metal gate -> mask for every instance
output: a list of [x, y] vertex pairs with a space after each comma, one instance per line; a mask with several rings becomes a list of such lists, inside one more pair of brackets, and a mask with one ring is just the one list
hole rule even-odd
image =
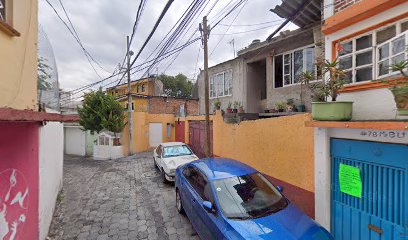
[[[346, 140], [342, 139], [331, 139], [331, 146], [332, 168], [332, 232], [336, 239], [341, 240], [357, 239], [372, 240], [382, 239], [385, 240], [393, 240], [408, 239], [408, 180], [407, 176], [408, 162], [408, 145], [391, 144], [374, 142]], [[341, 168], [345, 166], [356, 170], [359, 174], [360, 196], [354, 196], [345, 193], [345, 188], [341, 191], [340, 184], [346, 185], [355, 180], [344, 178], [340, 179]]]
[[[192, 149], [196, 155], [200, 158], [206, 157], [205, 156], [205, 122], [203, 121], [190, 121], [189, 124], [189, 144]], [[210, 151], [212, 157], [213, 149], [213, 131], [212, 122], [210, 122], [210, 140], [211, 142], [210, 147]]]

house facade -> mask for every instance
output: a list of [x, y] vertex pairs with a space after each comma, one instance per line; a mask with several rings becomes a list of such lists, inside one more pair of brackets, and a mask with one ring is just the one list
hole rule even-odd
[[0, 129], [2, 136], [0, 143], [0, 239], [45, 239], [51, 221], [57, 195], [62, 186], [63, 141], [62, 126], [61, 122], [75, 120], [74, 116], [63, 116], [57, 112], [38, 112], [37, 82], [38, 4], [37, 0], [29, 1], [21, 1], [1, 0], [0, 11], [0, 73]]
[[[301, 28], [293, 31], [283, 31], [278, 36], [272, 35], [264, 41], [255, 40], [247, 47], [239, 51], [236, 58], [216, 65], [209, 68], [209, 85], [210, 109], [216, 100], [221, 101], [221, 109], [225, 110], [229, 103], [239, 102], [247, 113], [262, 113], [274, 109], [277, 103], [293, 100], [294, 105], [305, 105], [307, 109], [301, 111], [311, 111], [311, 94], [305, 87], [300, 84], [301, 73], [308, 71], [316, 73], [317, 69], [315, 65], [317, 59], [324, 59], [324, 40], [321, 30], [321, 14], [320, 7], [321, 1], [314, 0], [302, 10], [302, 2], [285, 1], [271, 10], [281, 17], [289, 19], [297, 10], [301, 12], [293, 22]], [[202, 71], [198, 77], [199, 95], [204, 96], [204, 75]], [[200, 101], [200, 113], [205, 114], [204, 97]], [[291, 12], [284, 9], [294, 9]]]
[[[175, 141], [175, 132], [174, 117], [184, 117], [198, 114], [198, 100], [194, 99], [178, 98], [165, 95], [163, 89], [163, 82], [154, 77], [138, 80], [131, 82], [132, 114], [133, 132], [132, 130], [133, 146], [134, 153], [145, 151], [157, 146], [163, 142]], [[107, 89], [107, 94], [113, 94], [125, 109], [128, 109], [127, 85], [123, 84], [112, 88]], [[121, 136], [121, 141], [123, 148], [124, 155], [129, 155], [129, 125], [127, 124]], [[128, 115], [126, 110], [124, 114]]]
[[348, 1], [342, 0], [324, 0], [324, 20], [322, 30], [325, 36], [325, 58], [329, 60], [339, 59], [342, 69], [347, 71], [350, 81], [341, 91], [337, 101], [353, 101], [353, 119], [349, 122], [322, 122], [316, 121], [306, 122], [307, 126], [314, 127], [315, 169], [315, 200], [316, 220], [326, 228], [338, 239], [404, 239], [407, 235], [407, 216], [406, 199], [408, 191], [407, 173], [408, 167], [408, 117], [398, 114], [396, 103], [390, 88], [393, 82], [402, 79], [402, 75], [394, 71], [390, 66], [407, 58], [408, 30], [408, 1], [382, 0], [375, 1], [365, 0]]

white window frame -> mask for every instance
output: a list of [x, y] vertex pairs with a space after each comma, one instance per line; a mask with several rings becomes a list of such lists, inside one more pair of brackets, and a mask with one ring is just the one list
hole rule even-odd
[[[307, 65], [305, 55], [306, 57], [306, 49], [312, 48], [313, 50], [315, 49], [315, 45], [314, 44], [310, 44], [310, 45], [305, 46], [288, 51], [274, 56], [274, 62], [276, 56], [282, 56], [282, 77], [283, 83], [282, 87], [275, 88], [275, 75], [274, 73], [273, 76], [273, 83], [274, 89], [277, 89], [285, 87], [290, 86], [300, 85], [300, 82], [294, 82], [294, 75], [295, 77], [294, 68], [294, 52], [296, 52], [300, 50], [303, 50], [303, 69], [306, 69]], [[290, 72], [289, 74], [285, 74], [285, 55], [289, 55], [291, 56], [290, 67]], [[317, 58], [314, 54], [313, 57], [314, 72], [316, 75], [317, 69], [317, 68], [314, 63], [314, 60]], [[286, 84], [285, 81], [285, 76], [290, 76], [290, 84]], [[273, 64], [273, 72], [275, 73], [275, 64]]]
[[[385, 77], [388, 77], [400, 74], [400, 72], [396, 71], [392, 71], [392, 69], [389, 69], [387, 74], [380, 75], [380, 66], [379, 68], [380, 60], [380, 56], [379, 52], [380, 48], [387, 44], [389, 44], [388, 49], [389, 53], [388, 57], [380, 61], [382, 62], [387, 60], [390, 68], [392, 65], [392, 58], [402, 54], [403, 52], [404, 54], [405, 59], [408, 59], [407, 47], [408, 43], [408, 30], [406, 30], [406, 31], [399, 34], [396, 34], [396, 36], [378, 45], [376, 51], [376, 56], [377, 54], [376, 61], [376, 77], [377, 79], [381, 79]], [[391, 43], [396, 39], [402, 37], [400, 36], [405, 36], [405, 43], [406, 45], [402, 53], [392, 54], [392, 45]]]
[[[209, 98], [212, 99], [220, 98], [224, 97], [228, 97], [232, 96], [233, 77], [233, 73], [232, 69], [230, 69], [211, 75], [209, 78]], [[222, 94], [218, 95], [218, 90], [216, 86], [218, 86], [218, 83], [215, 82], [216, 77], [221, 76], [222, 74]], [[230, 78], [231, 89], [228, 89], [228, 94], [225, 94], [225, 88], [229, 86], [226, 86], [226, 75], [227, 73], [231, 73], [231, 80]]]
[[[350, 83], [346, 84], [346, 86], [351, 85], [356, 85], [369, 82], [375, 80], [379, 80], [393, 75], [397, 75], [399, 72], [393, 72], [392, 74], [384, 75], [379, 76], [379, 66], [378, 68], [379, 60], [379, 56], [378, 52], [380, 47], [396, 38], [402, 34], [401, 29], [401, 24], [407, 22], [408, 18], [406, 18], [396, 22], [383, 26], [377, 29], [371, 31], [345, 40], [338, 43], [339, 44], [346, 43], [352, 41], [352, 52], [339, 57], [338, 51], [336, 51], [336, 55], [338, 59], [346, 58], [347, 57], [352, 56], [352, 67], [347, 69], [342, 69], [345, 71], [352, 71], [352, 78]], [[396, 32], [396, 36], [380, 44], [377, 44], [377, 33], [391, 26], [395, 26]], [[356, 70], [372, 65], [372, 79], [364, 81], [356, 82]], [[367, 49], [371, 49], [373, 58], [372, 63], [356, 67], [356, 55], [365, 52], [369, 50]], [[371, 34], [372, 43], [372, 47], [357, 51], [356, 50], [356, 40], [360, 38]], [[404, 33], [408, 32], [408, 29]]]

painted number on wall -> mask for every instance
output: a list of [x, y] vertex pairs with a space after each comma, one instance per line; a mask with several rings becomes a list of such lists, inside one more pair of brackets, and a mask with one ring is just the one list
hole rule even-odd
[[402, 139], [407, 138], [408, 140], [408, 135], [406, 132], [394, 131], [376, 131], [364, 130], [359, 134], [362, 136], [374, 138], [383, 138], [398, 139]]

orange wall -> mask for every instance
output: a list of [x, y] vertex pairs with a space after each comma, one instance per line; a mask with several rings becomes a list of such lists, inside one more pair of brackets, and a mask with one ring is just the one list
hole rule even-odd
[[[163, 128], [162, 131], [162, 138], [164, 142], [170, 142], [175, 140], [174, 115], [172, 114], [149, 114], [145, 112], [132, 112], [133, 127], [133, 149], [135, 153], [146, 151], [150, 150], [149, 139], [149, 123], [162, 123]], [[127, 124], [122, 135], [121, 142], [124, 147], [124, 154], [128, 156], [129, 136], [129, 129]], [[171, 137], [167, 139], [167, 123], [173, 124], [172, 127]]]
[[314, 135], [313, 128], [309, 128], [305, 127], [305, 121], [311, 121], [311, 114], [306, 114], [284, 117], [255, 120], [253, 121], [244, 121], [239, 124], [225, 124], [219, 111], [213, 120], [213, 135], [214, 155], [224, 157], [232, 158], [243, 162], [272, 177], [291, 184], [314, 193]]

